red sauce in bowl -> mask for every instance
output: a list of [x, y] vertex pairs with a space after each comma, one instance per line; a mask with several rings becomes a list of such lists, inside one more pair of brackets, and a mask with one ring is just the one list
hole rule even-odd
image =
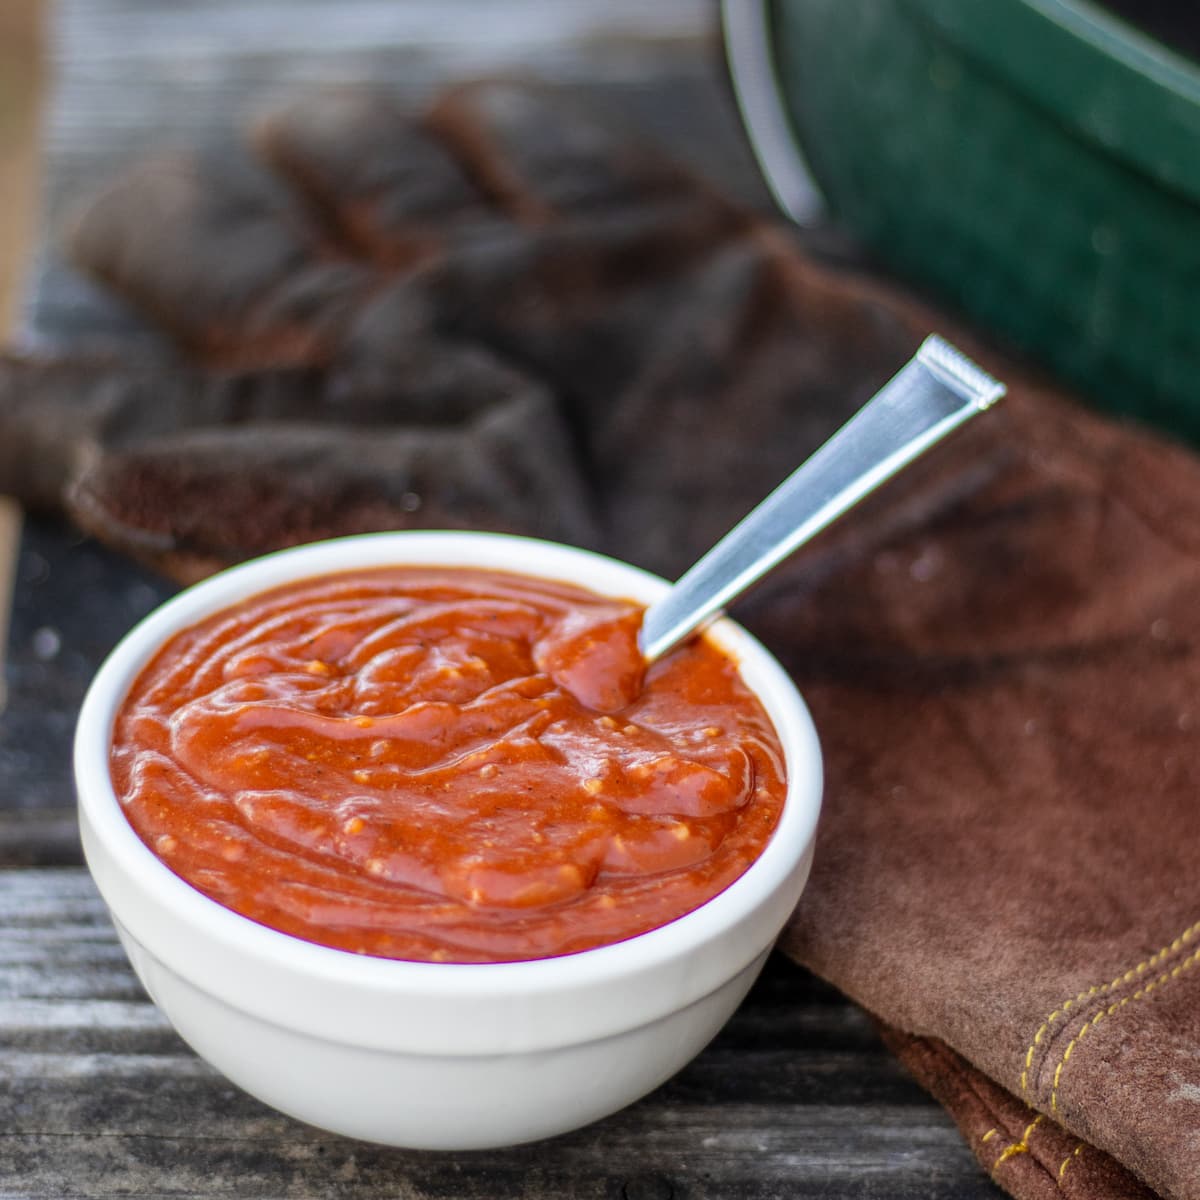
[[785, 792], [782, 751], [769, 719], [727, 655], [706, 639], [695, 639], [643, 672], [636, 641], [641, 609], [568, 585], [496, 571], [405, 567], [328, 575], [278, 588], [226, 610], [171, 638], [136, 680], [116, 719], [111, 755], [113, 785], [132, 827], [161, 860], [200, 892], [255, 921], [314, 943], [387, 958], [458, 962], [528, 960], [610, 944], [667, 923], [723, 891], [760, 855], [779, 817]]

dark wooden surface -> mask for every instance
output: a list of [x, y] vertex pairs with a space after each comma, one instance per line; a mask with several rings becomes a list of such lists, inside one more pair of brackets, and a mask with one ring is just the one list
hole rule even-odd
[[[68, 766], [72, 725], [86, 682], [113, 641], [172, 589], [49, 519], [27, 519], [19, 557], [7, 662], [8, 706], [0, 718], [0, 1197], [137, 1196], [604, 1198], [698, 1200], [709, 1197], [997, 1197], [947, 1119], [886, 1054], [863, 1013], [803, 970], [777, 957], [729, 1026], [691, 1066], [648, 1098], [598, 1125], [535, 1147], [458, 1155], [399, 1152], [328, 1136], [276, 1114], [228, 1085], [184, 1046], [140, 991], [80, 859]], [[63, 268], [52, 252], [52, 231], [78, 196], [150, 142], [217, 141], [265, 95], [317, 82], [379, 78], [416, 103], [447, 79], [496, 70], [532, 72], [589, 94], [757, 204], [764, 201], [722, 84], [712, 11], [703, 0], [493, 0], [269, 0], [180, 4], [172, 0], [63, 0], [56, 9], [52, 56], [56, 77], [47, 122], [46, 228], [26, 309], [28, 335], [46, 344], [147, 335]]]

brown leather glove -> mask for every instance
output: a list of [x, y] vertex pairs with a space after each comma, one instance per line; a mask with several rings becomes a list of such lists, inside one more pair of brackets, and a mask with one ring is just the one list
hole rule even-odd
[[[938, 320], [898, 291], [815, 265], [790, 237], [741, 211], [663, 160], [528, 92], [502, 86], [454, 93], [413, 126], [373, 99], [307, 101], [260, 124], [255, 145], [290, 191], [191, 160], [154, 165], [118, 184], [84, 216], [73, 243], [78, 261], [171, 331], [193, 366], [7, 363], [0, 387], [0, 483], [49, 499], [65, 487], [78, 520], [112, 541], [187, 578], [270, 546], [357, 528], [455, 523], [519, 528], [597, 544], [667, 573], [683, 568], [908, 357]], [[1190, 454], [1083, 413], [987, 352], [983, 361], [1012, 385], [1006, 404], [771, 578], [738, 612], [783, 657], [810, 702], [827, 754], [827, 796], [812, 881], [782, 944], [883, 1019], [887, 1041], [952, 1112], [983, 1165], [1016, 1197], [1195, 1198], [1200, 1191], [1200, 891], [1194, 867], [1200, 776], [1200, 468]]]
[[911, 338], [881, 304], [865, 312], [789, 253], [779, 234], [664, 159], [570, 108], [561, 98], [503, 84], [453, 91], [415, 123], [372, 94], [317, 95], [262, 119], [252, 133], [258, 162], [179, 155], [146, 163], [87, 206], [68, 241], [73, 260], [171, 337], [185, 363], [8, 360], [0, 366], [0, 487], [42, 504], [65, 499], [76, 520], [102, 538], [185, 580], [281, 544], [355, 530], [416, 525], [506, 528], [607, 547], [660, 571], [675, 572], [724, 531], [908, 354]]
[[1200, 824], [1200, 466], [1192, 454], [1058, 403], [1009, 374], [1018, 386], [993, 419], [979, 420], [938, 463], [947, 474], [977, 467], [976, 485], [930, 511], [923, 525], [846, 556], [835, 574], [805, 589], [802, 571], [749, 601], [742, 615], [784, 658], [812, 709], [824, 742], [829, 784], [809, 888], [784, 938], [784, 948], [890, 1024], [889, 1044], [952, 1112], [983, 1165], [1015, 1196], [1112, 1199], [1148, 1195], [1134, 1176], [1174, 1200], [1200, 1196], [1200, 888], [1195, 864]]

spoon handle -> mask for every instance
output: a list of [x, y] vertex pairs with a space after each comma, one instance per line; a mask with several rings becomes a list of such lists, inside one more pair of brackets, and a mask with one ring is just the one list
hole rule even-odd
[[986, 410], [1004, 395], [1006, 389], [941, 338], [931, 334], [915, 355], [858, 413], [696, 563], [645, 613], [639, 642], [647, 662], [653, 661], [719, 614], [726, 604], [825, 527], [976, 413]]

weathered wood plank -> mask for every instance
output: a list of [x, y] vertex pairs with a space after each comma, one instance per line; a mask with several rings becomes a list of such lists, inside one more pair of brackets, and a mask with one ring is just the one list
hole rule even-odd
[[80, 863], [71, 771], [71, 742], [77, 713], [88, 683], [105, 654], [134, 623], [169, 595], [173, 588], [45, 517], [26, 516], [17, 564], [17, 578], [6, 667], [8, 704], [0, 720], [0, 866]]
[[738, 1196], [993, 1196], [951, 1126], [885, 1053], [865, 1016], [822, 983], [783, 959], [774, 960], [726, 1031], [692, 1065], [646, 1100], [589, 1129], [534, 1147], [455, 1155], [400, 1152], [337, 1139], [275, 1113], [228, 1084], [187, 1049], [145, 997], [124, 961], [103, 905], [83, 869], [0, 871], [0, 1197], [150, 1195], [503, 1197], [508, 1196], [616, 1197], [627, 1191], [695, 1198]]

